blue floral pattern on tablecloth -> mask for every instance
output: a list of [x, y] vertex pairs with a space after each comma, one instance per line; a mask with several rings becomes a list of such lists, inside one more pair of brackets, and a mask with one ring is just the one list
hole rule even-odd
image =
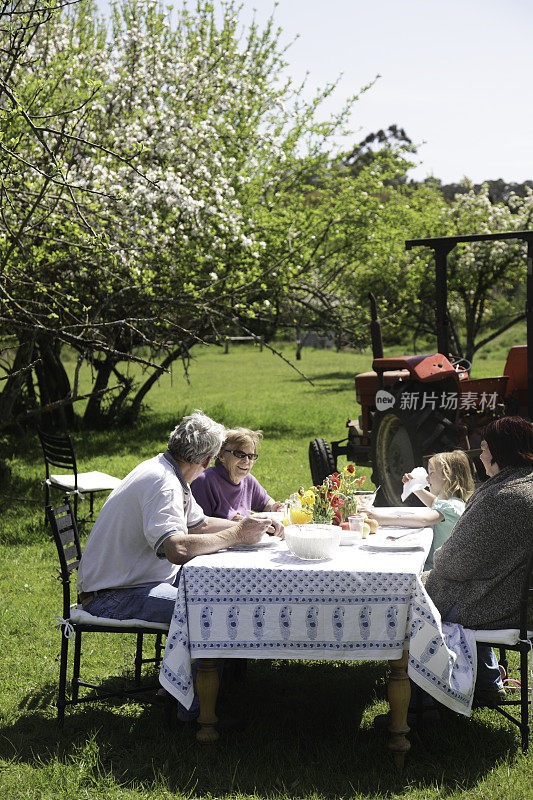
[[192, 562], [184, 567], [160, 675], [161, 683], [188, 709], [194, 696], [190, 660], [236, 655], [257, 658], [302, 658], [340, 660], [370, 660], [397, 659], [408, 646], [410, 651], [408, 671], [411, 678], [440, 702], [463, 714], [470, 714], [476, 670], [476, 648], [472, 633], [455, 624], [441, 623], [440, 616], [427, 595], [417, 573], [381, 572], [376, 571], [356, 572], [323, 569], [241, 568], [197, 566]]

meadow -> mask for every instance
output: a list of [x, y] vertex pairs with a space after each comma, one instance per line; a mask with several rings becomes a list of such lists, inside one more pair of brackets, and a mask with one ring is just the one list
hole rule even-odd
[[[412, 747], [403, 772], [396, 772], [386, 749], [384, 734], [372, 726], [374, 716], [386, 710], [386, 663], [256, 661], [249, 665], [247, 681], [232, 703], [249, 718], [246, 730], [225, 734], [215, 746], [197, 745], [194, 724], [176, 724], [172, 730], [165, 726], [161, 708], [131, 704], [79, 706], [67, 712], [63, 731], [56, 726], [54, 702], [58, 675], [59, 634], [53, 627], [53, 618], [60, 610], [60, 585], [55, 581], [56, 555], [43, 523], [42, 457], [33, 431], [6, 440], [5, 450], [13, 475], [1, 492], [0, 553], [0, 684], [3, 692], [0, 713], [0, 798], [115, 800], [187, 798], [297, 798], [303, 800], [339, 798], [505, 798], [520, 800], [533, 797], [533, 758], [520, 752], [518, 731], [489, 709], [477, 710], [469, 720], [444, 710], [441, 724], [410, 733]], [[97, 469], [122, 477], [139, 461], [163, 450], [170, 430], [184, 413], [198, 407], [225, 424], [262, 428], [265, 437], [253, 472], [276, 499], [311, 483], [307, 457], [308, 441], [320, 435], [330, 441], [343, 438], [347, 416], [357, 417], [353, 375], [370, 367], [369, 353], [304, 350], [298, 364], [312, 385], [268, 350], [240, 344], [225, 355], [222, 348], [196, 348], [187, 384], [178, 368], [161, 378], [138, 422], [126, 430], [74, 432], [76, 451], [82, 468]], [[133, 650], [129, 637], [101, 635], [88, 638], [83, 659], [88, 675], [118, 679], [131, 673]], [[508, 346], [518, 339], [507, 333], [476, 360], [474, 376], [501, 374]], [[282, 345], [283, 354], [294, 359], [294, 346]]]

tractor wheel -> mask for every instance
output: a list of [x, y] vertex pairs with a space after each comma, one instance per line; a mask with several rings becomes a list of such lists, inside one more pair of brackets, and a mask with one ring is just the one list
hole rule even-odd
[[402, 477], [406, 472], [410, 472], [414, 467], [422, 463], [422, 455], [419, 439], [403, 413], [391, 410], [375, 416], [372, 431], [372, 459], [373, 469], [372, 480], [376, 486], [381, 486], [381, 494], [388, 505], [401, 506]]
[[309, 459], [310, 467], [313, 483], [317, 486], [322, 484], [325, 478], [337, 471], [336, 459], [333, 456], [329, 443], [324, 438], [317, 438], [310, 442], [309, 449]]
[[[454, 448], [455, 443], [450, 425], [439, 412], [432, 411], [425, 414], [398, 410], [391, 410], [381, 413], [377, 411], [373, 418], [372, 435], [372, 462], [374, 471], [371, 479], [376, 486], [381, 486], [381, 495], [387, 504], [394, 506], [401, 506], [402, 477], [406, 472], [410, 472], [414, 467], [423, 465], [423, 457], [440, 452], [447, 451]], [[417, 498], [411, 494], [406, 503], [420, 504]]]

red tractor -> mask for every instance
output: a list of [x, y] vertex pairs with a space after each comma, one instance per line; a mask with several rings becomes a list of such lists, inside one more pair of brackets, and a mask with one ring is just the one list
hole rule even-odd
[[[533, 230], [477, 235], [432, 238], [406, 241], [406, 249], [422, 245], [434, 249], [436, 268], [436, 317], [438, 353], [384, 358], [375, 299], [371, 297], [371, 333], [373, 356], [372, 371], [355, 375], [356, 398], [361, 407], [359, 421], [348, 419], [348, 437], [330, 444], [320, 437], [309, 444], [309, 457], [313, 483], [318, 484], [336, 469], [339, 454], [361, 466], [373, 466], [372, 481], [381, 488], [380, 503], [399, 506], [402, 486], [401, 476], [417, 465], [425, 464], [429, 456], [435, 453], [460, 448], [475, 456], [479, 454], [481, 429], [492, 419], [510, 414], [533, 418]], [[446, 258], [457, 243], [507, 239], [524, 239], [527, 243], [527, 345], [511, 347], [502, 376], [471, 380], [469, 374], [470, 364], [465, 359], [455, 358], [449, 354], [448, 339]]]

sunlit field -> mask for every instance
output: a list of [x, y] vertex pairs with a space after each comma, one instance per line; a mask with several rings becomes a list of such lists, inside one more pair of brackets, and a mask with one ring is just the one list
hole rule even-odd
[[[386, 748], [384, 732], [372, 728], [373, 717], [386, 709], [386, 665], [381, 663], [251, 662], [245, 684], [228, 702], [246, 715], [249, 724], [243, 732], [224, 735], [215, 746], [197, 745], [194, 725], [179, 723], [167, 730], [161, 708], [133, 704], [95, 705], [68, 710], [63, 732], [56, 727], [54, 702], [58, 675], [59, 634], [53, 627], [53, 617], [60, 612], [60, 586], [54, 578], [56, 556], [43, 524], [42, 458], [35, 433], [9, 439], [7, 456], [13, 475], [1, 495], [0, 635], [2, 703], [0, 709], [0, 798], [115, 800], [119, 798], [329, 798], [506, 798], [521, 800], [532, 798], [533, 758], [521, 755], [518, 732], [490, 710], [477, 710], [469, 720], [444, 710], [441, 724], [410, 733], [412, 747], [402, 774], [395, 771]], [[137, 423], [130, 428], [101, 432], [73, 431], [80, 468], [99, 469], [122, 477], [138, 462], [164, 449], [169, 431], [184, 413], [198, 407], [228, 426], [243, 425], [264, 430], [264, 440], [253, 472], [273, 496], [280, 499], [311, 481], [307, 457], [309, 441], [318, 436], [331, 440], [344, 438], [346, 418], [358, 416], [354, 388], [354, 374], [370, 368], [371, 354], [304, 349], [301, 362], [294, 362], [312, 384], [266, 349], [240, 344], [225, 355], [222, 348], [196, 348], [186, 383], [180, 365], [159, 381]], [[134, 646], [128, 637], [102, 635], [88, 637], [83, 662], [89, 675], [114, 679], [131, 673]], [[474, 376], [500, 375], [509, 345], [520, 341], [520, 331], [482, 353], [475, 363]], [[281, 345], [284, 356], [294, 360], [294, 345]]]

